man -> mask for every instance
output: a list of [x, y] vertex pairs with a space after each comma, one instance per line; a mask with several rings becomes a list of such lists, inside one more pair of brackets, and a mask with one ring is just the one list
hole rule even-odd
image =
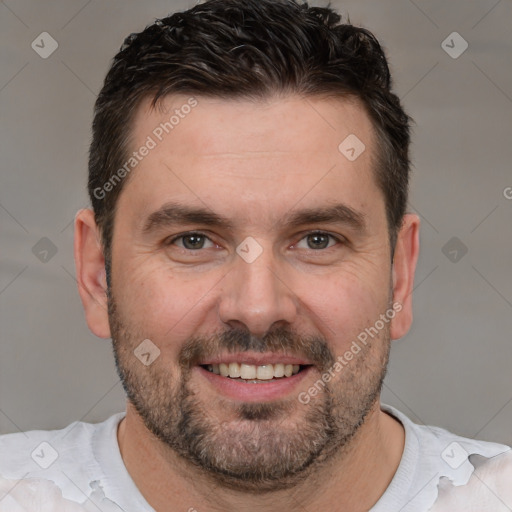
[[63, 430], [7, 435], [0, 440], [0, 471], [4, 504], [44, 503], [50, 510], [199, 511], [425, 511], [455, 503], [461, 511], [476, 503], [476, 493], [461, 494], [483, 479], [489, 510], [511, 510], [509, 447], [462, 438], [438, 428], [415, 425], [400, 412], [379, 402], [391, 341], [406, 335], [412, 321], [411, 293], [419, 246], [419, 218], [406, 212], [409, 166], [409, 119], [391, 89], [387, 62], [377, 40], [366, 30], [343, 23], [330, 8], [313, 8], [287, 0], [212, 0], [159, 21], [127, 39], [115, 58], [96, 103], [89, 169], [89, 191], [93, 209], [78, 212], [75, 222], [75, 256], [79, 289], [89, 327], [99, 337], [112, 338], [118, 371], [128, 398], [126, 410], [95, 426], [77, 421]]

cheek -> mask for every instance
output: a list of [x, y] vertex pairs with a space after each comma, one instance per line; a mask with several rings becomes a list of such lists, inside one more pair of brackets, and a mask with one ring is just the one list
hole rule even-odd
[[388, 290], [387, 283], [376, 282], [371, 280], [362, 280], [360, 273], [343, 272], [343, 274], [322, 281], [304, 288], [304, 301], [308, 309], [313, 313], [312, 318], [317, 320], [316, 328], [325, 336], [327, 340], [332, 340], [333, 348], [337, 351], [344, 350], [366, 328], [375, 324], [381, 314], [385, 312], [388, 307]]
[[125, 318], [131, 325], [136, 325], [138, 330], [143, 330], [150, 339], [162, 347], [174, 340], [181, 341], [194, 334], [204, 315], [204, 309], [207, 301], [205, 294], [214, 287], [217, 280], [204, 273], [200, 279], [189, 279], [169, 271], [163, 270], [161, 266], [145, 264], [139, 264], [119, 269], [118, 285], [114, 291], [117, 303], [121, 303]]

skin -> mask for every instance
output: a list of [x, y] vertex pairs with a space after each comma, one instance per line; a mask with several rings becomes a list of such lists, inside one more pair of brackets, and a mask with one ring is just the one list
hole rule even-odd
[[[289, 96], [257, 102], [198, 98], [198, 106], [144, 158], [128, 178], [118, 201], [112, 247], [112, 292], [123, 328], [115, 334], [123, 362], [141, 373], [141, 363], [127, 359], [136, 344], [148, 337], [161, 351], [151, 371], [169, 369], [169, 387], [178, 384], [181, 375], [178, 360], [181, 347], [192, 338], [243, 328], [259, 338], [279, 326], [324, 340], [334, 357], [344, 354], [358, 334], [375, 323], [394, 301], [403, 306], [358, 360], [357, 356], [331, 383], [334, 396], [341, 396], [348, 383], [363, 391], [369, 379], [382, 373], [390, 340], [404, 337], [412, 322], [411, 294], [419, 247], [419, 218], [407, 213], [398, 237], [392, 266], [384, 200], [371, 171], [376, 144], [368, 115], [357, 101]], [[127, 401], [127, 413], [118, 430], [118, 441], [127, 470], [146, 500], [158, 511], [199, 510], [277, 511], [304, 508], [311, 510], [367, 510], [376, 503], [389, 484], [399, 464], [405, 442], [402, 424], [381, 410], [378, 397], [350, 441], [310, 468], [305, 479], [273, 492], [255, 493], [221, 484], [152, 435], [132, 403]], [[109, 319], [103, 253], [98, 230], [91, 210], [78, 211], [75, 222], [75, 256], [80, 293], [90, 330], [101, 338], [112, 338], [112, 323]], [[232, 231], [193, 224], [164, 227], [150, 234], [142, 234], [146, 217], [169, 201], [206, 208], [232, 220]], [[307, 412], [326, 397], [322, 392], [307, 406], [297, 401], [298, 392], [307, 390], [322, 376], [322, 369], [314, 366], [297, 388], [279, 403], [275, 419], [259, 425], [292, 435], [304, 423]], [[323, 207], [335, 203], [343, 203], [364, 215], [366, 227], [363, 233], [345, 224], [314, 223], [292, 228], [284, 225], [282, 219], [294, 209]], [[199, 405], [214, 425], [239, 420], [240, 404], [223, 396], [197, 372], [191, 372], [190, 382]], [[170, 118], [168, 112], [186, 103], [186, 95], [167, 98], [163, 109], [150, 109], [147, 101], [140, 106], [133, 130], [133, 149], [140, 147], [158, 124]], [[192, 255], [179, 246], [183, 241], [168, 245], [162, 242], [184, 232], [201, 230], [214, 241]], [[351, 133], [363, 141], [367, 149], [352, 163], [338, 151], [338, 145]], [[248, 236], [253, 237], [264, 251], [249, 265], [235, 252], [238, 245]], [[313, 230], [327, 232], [345, 243], [331, 239], [329, 248], [309, 249], [306, 236]], [[247, 418], [229, 433], [226, 443], [252, 422]], [[343, 410], [338, 403], [339, 418], [343, 418]]]

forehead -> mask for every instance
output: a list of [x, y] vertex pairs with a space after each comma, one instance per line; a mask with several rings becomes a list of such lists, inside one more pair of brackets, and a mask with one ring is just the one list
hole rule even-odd
[[[287, 211], [300, 200], [303, 207], [316, 206], [314, 202], [328, 200], [344, 202], [359, 210], [370, 197], [362, 191], [376, 194], [373, 172], [374, 137], [371, 123], [363, 106], [354, 99], [325, 98], [277, 97], [262, 101], [223, 99], [177, 95], [167, 97], [157, 108], [151, 108], [149, 99], [142, 103], [135, 117], [132, 130], [132, 148], [136, 151], [150, 140], [153, 147], [134, 169], [120, 198], [120, 203], [144, 216], [171, 200], [205, 206], [217, 211], [229, 205], [238, 208], [242, 220], [244, 214], [255, 217], [262, 214], [278, 216], [280, 206]], [[342, 152], [353, 148], [358, 152], [364, 150], [355, 160]]]
[[[144, 100], [139, 107], [132, 126], [134, 141], [141, 142], [150, 134], [160, 142], [172, 146], [174, 154], [186, 153], [200, 155], [228, 155], [271, 152], [276, 153], [307, 153], [336, 152], [339, 143], [350, 134], [357, 134], [371, 144], [372, 130], [371, 123], [361, 102], [354, 97], [336, 98], [285, 96], [277, 96], [259, 100], [214, 98], [180, 95], [173, 95], [165, 98], [153, 109], [149, 99]], [[182, 144], [185, 140], [186, 149]]]

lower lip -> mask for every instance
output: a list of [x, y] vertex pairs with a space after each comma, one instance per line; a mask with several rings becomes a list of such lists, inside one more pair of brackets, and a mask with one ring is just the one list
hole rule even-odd
[[289, 377], [278, 378], [260, 383], [249, 383], [239, 379], [234, 379], [227, 377], [220, 376], [209, 371], [200, 366], [198, 366], [194, 369], [207, 379], [212, 386], [223, 395], [231, 399], [246, 402], [267, 402], [284, 398], [294, 392], [298, 395], [297, 387], [308, 374], [311, 370], [312, 366], [307, 366], [298, 373]]

